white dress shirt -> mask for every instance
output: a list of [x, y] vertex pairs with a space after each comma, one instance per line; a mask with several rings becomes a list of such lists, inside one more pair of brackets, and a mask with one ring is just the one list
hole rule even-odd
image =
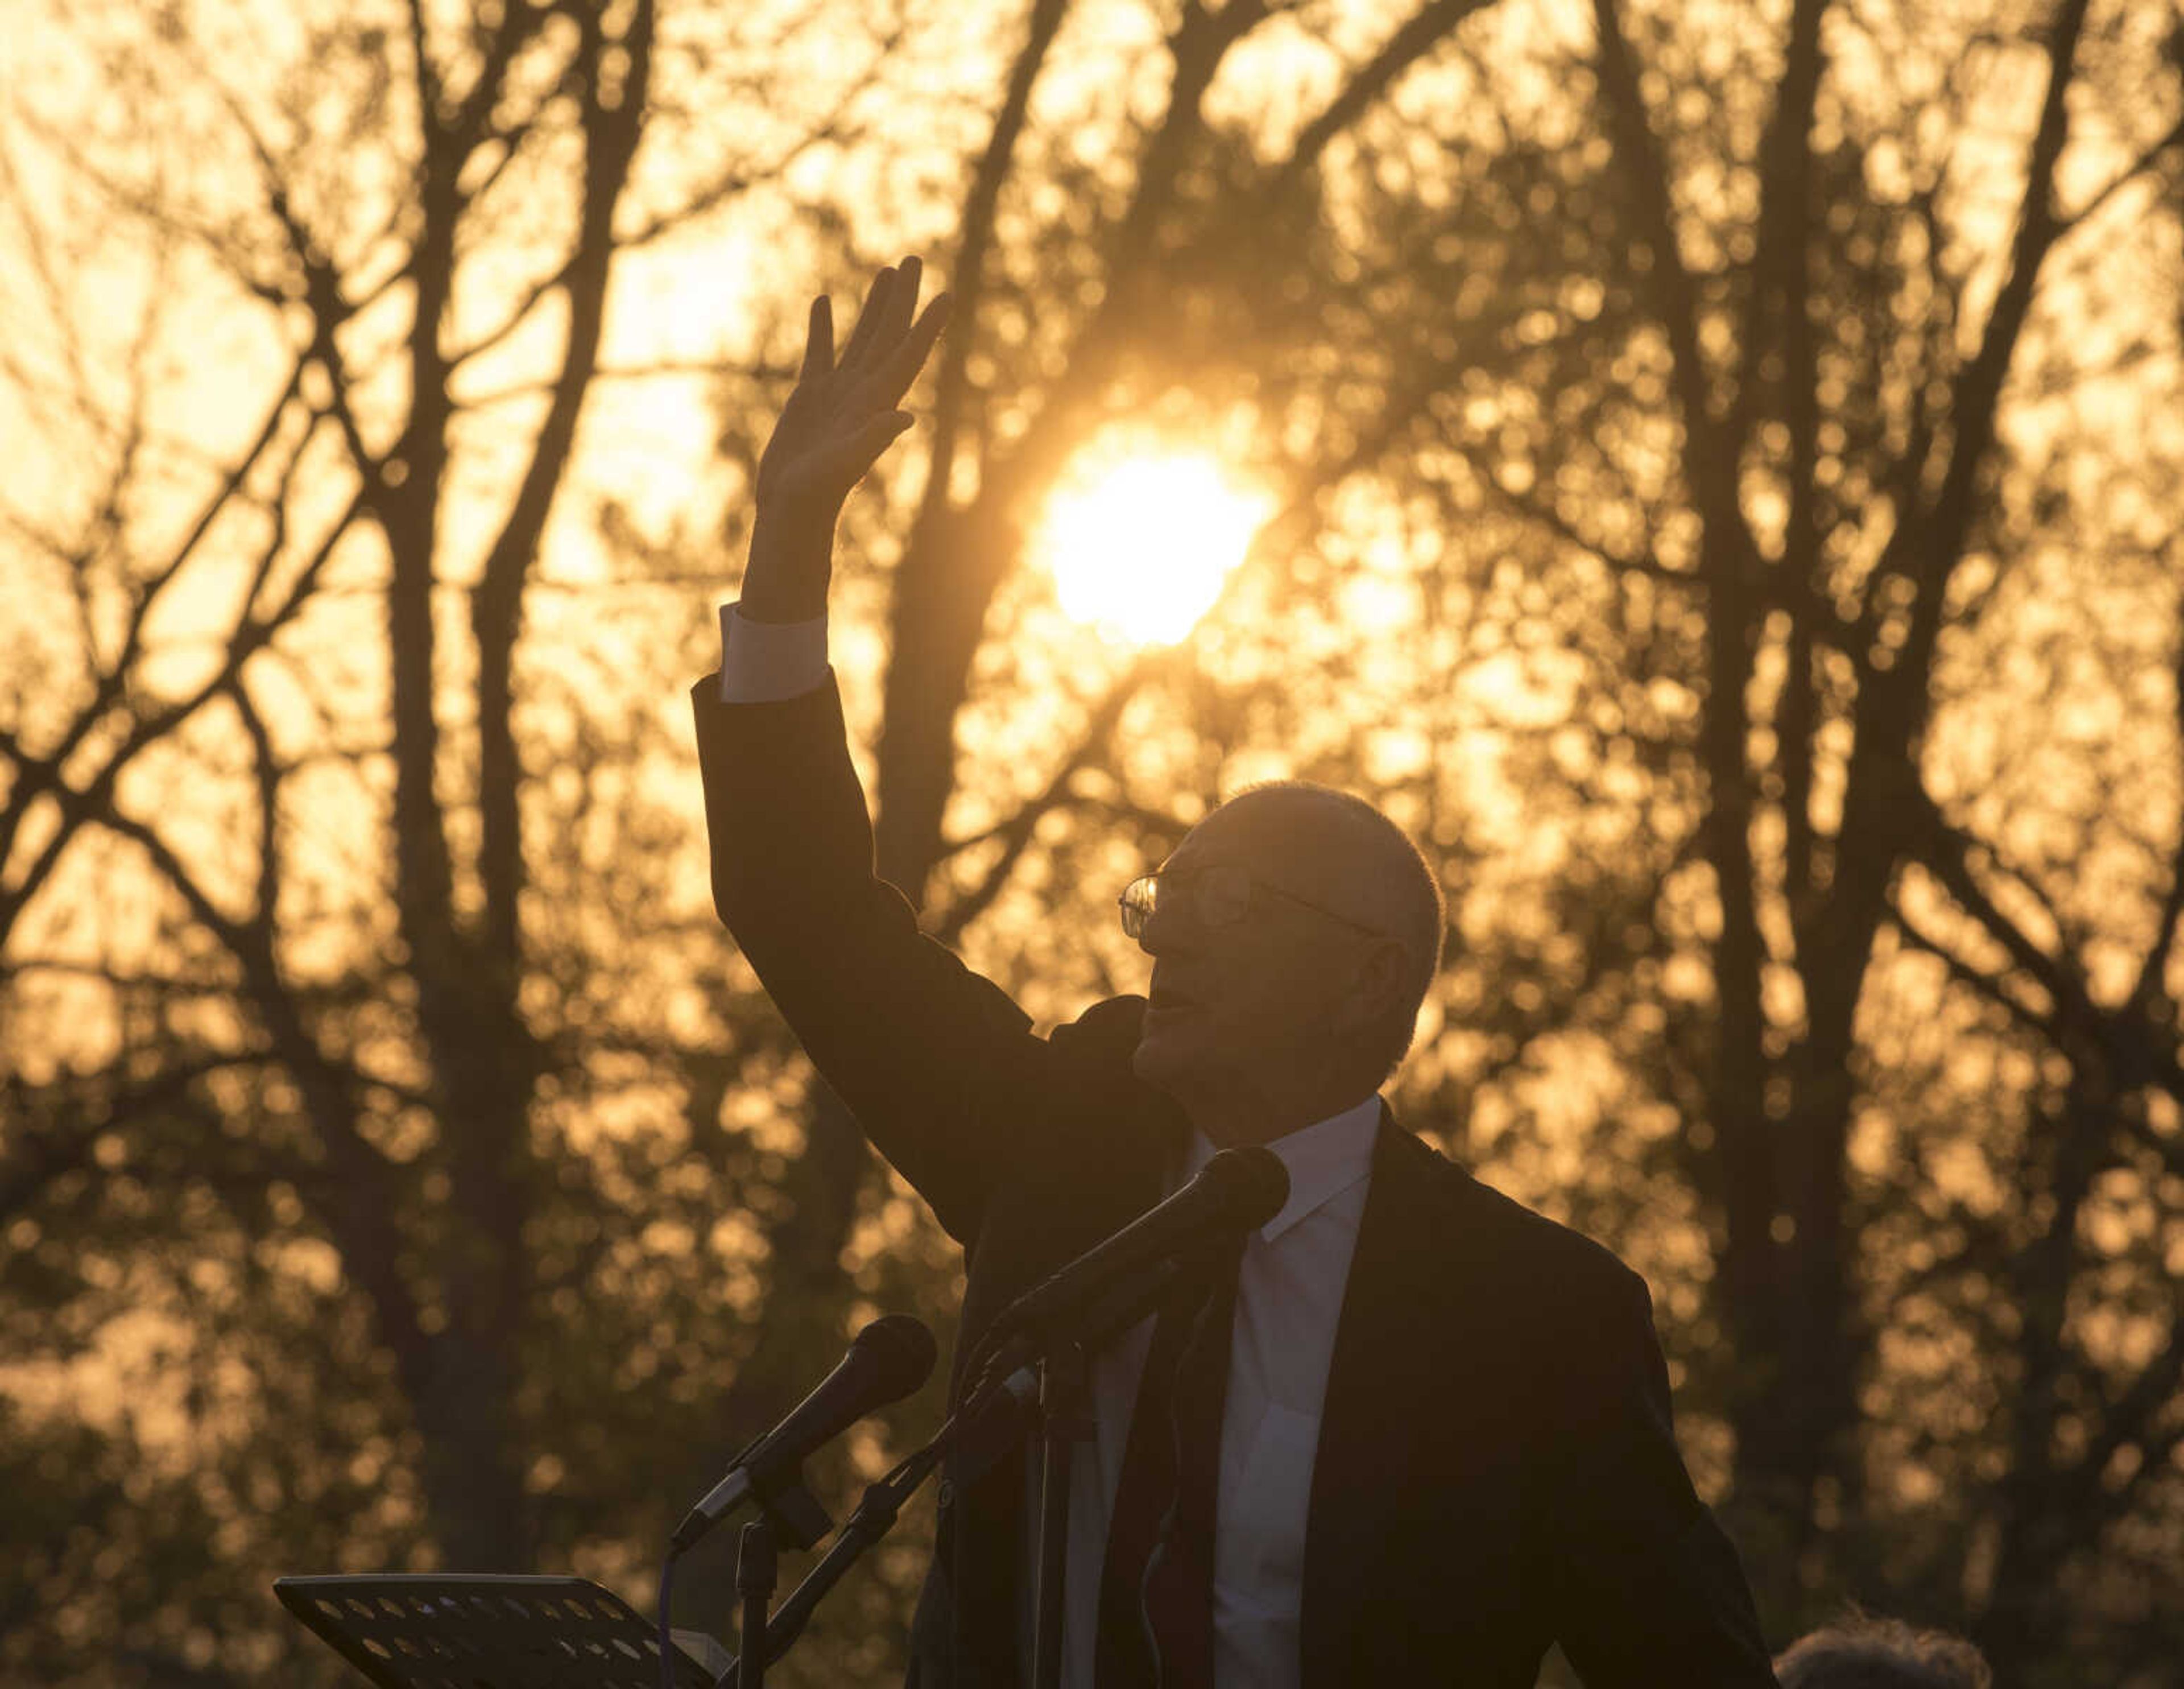
[[[1269, 1143], [1290, 1174], [1290, 1196], [1283, 1209], [1247, 1240], [1241, 1263], [1222, 1432], [1214, 1547], [1214, 1681], [1217, 1689], [1290, 1689], [1300, 1681], [1299, 1623], [1306, 1519], [1329, 1361], [1366, 1196], [1381, 1104], [1371, 1095], [1346, 1111]], [[1111, 1517], [1153, 1322], [1149, 1316], [1095, 1361], [1090, 1379], [1095, 1436], [1080, 1448], [1072, 1469], [1061, 1679], [1067, 1689], [1093, 1689], [1100, 1581]], [[1215, 1153], [1205, 1135], [1194, 1131], [1188, 1161], [1169, 1187], [1178, 1188]]]
[[[1269, 1143], [1291, 1180], [1285, 1207], [1247, 1240], [1241, 1264], [1223, 1424], [1214, 1564], [1214, 1680], [1217, 1689], [1292, 1689], [1300, 1681], [1299, 1629], [1306, 1525], [1329, 1365], [1367, 1192], [1381, 1104], [1371, 1095], [1348, 1109]], [[1095, 1435], [1080, 1447], [1072, 1469], [1062, 1661], [1065, 1689], [1092, 1689], [1099, 1586], [1112, 1508], [1153, 1321], [1150, 1315], [1095, 1361], [1090, 1381]], [[777, 624], [746, 622], [723, 605], [721, 697], [728, 703], [777, 701], [805, 694], [824, 682], [827, 670], [826, 619]], [[1216, 1151], [1204, 1134], [1194, 1131], [1184, 1165], [1171, 1170], [1171, 1192], [1201, 1169]], [[1036, 1544], [1028, 1541], [1025, 1613], [1028, 1615]]]
[[724, 703], [777, 702], [810, 692], [824, 682], [828, 671], [827, 617], [783, 623], [767, 623], [744, 620], [733, 605], [723, 605], [719, 612], [722, 638], [720, 695]]

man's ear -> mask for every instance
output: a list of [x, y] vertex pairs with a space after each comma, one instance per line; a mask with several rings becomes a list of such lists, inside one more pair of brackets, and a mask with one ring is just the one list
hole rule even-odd
[[1351, 998], [1360, 1025], [1377, 1023], [1392, 1015], [1405, 995], [1411, 968], [1409, 954], [1399, 940], [1379, 937], [1359, 964], [1354, 975]]

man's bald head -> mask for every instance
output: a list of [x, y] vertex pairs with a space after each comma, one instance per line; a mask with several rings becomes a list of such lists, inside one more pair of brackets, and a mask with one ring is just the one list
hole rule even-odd
[[1438, 961], [1443, 913], [1436, 879], [1404, 833], [1368, 804], [1330, 788], [1288, 781], [1248, 789], [1193, 827], [1161, 869], [1134, 930], [1153, 962], [1148, 1004], [1133, 1065], [1139, 1075], [1180, 1102], [1216, 1143], [1264, 1142], [1361, 1102], [1379, 1086], [1404, 1054]]
[[1391, 1071], [1409, 1046], [1417, 1016], [1439, 965], [1446, 908], [1438, 881], [1417, 846], [1404, 831], [1368, 801], [1334, 787], [1292, 779], [1249, 787], [1222, 805], [1194, 831], [1217, 833], [1283, 889], [1305, 898], [1351, 924], [1395, 940], [1407, 958], [1401, 997], [1381, 1031], [1381, 1075]]

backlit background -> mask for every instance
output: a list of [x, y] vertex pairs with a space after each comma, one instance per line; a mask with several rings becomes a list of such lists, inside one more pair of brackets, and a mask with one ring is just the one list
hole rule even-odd
[[[1290, 773], [1362, 791], [1420, 839], [1451, 895], [1446, 964], [1392, 1099], [1406, 1122], [1505, 1190], [1608, 1241], [1651, 1280], [1693, 1474], [1736, 1535], [1776, 1646], [1847, 1601], [1973, 1632], [2016, 1685], [2161, 1684], [2184, 1652], [2184, 750], [2183, 31], [2174, 4], [2078, 0], [12, 0], [0, 147], [0, 1680], [74, 1686], [333, 1684], [339, 1664], [271, 1603], [273, 1575], [342, 1569], [576, 1570], [644, 1604], [667, 1528], [729, 1451], [794, 1401], [879, 1310], [950, 1317], [958, 1257], [825, 1098], [710, 913], [685, 690], [711, 667], [748, 537], [749, 481], [817, 290], [845, 313], [876, 265], [919, 251], [958, 304], [904, 438], [843, 525], [833, 643], [889, 876], [1045, 1023], [1145, 978], [1112, 899], [1224, 794]], [[783, 1683], [878, 1684], [897, 1669], [927, 1519], [916, 1516], [830, 1603]], [[938, 1422], [937, 1384], [817, 1470], [835, 1507]], [[727, 1627], [727, 1543], [684, 1575], [688, 1623]]]

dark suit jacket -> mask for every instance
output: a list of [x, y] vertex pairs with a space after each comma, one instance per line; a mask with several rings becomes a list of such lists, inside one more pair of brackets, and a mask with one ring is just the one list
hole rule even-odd
[[[1768, 1658], [1734, 1551], [1694, 1494], [1672, 1436], [1667, 1381], [1643, 1282], [1599, 1246], [1490, 1191], [1384, 1113], [1328, 1383], [1308, 1516], [1301, 1624], [1305, 1689], [1423, 1683], [1529, 1689], [1547, 1645], [1558, 1639], [1589, 1686], [1771, 1685]], [[833, 684], [787, 702], [724, 706], [710, 677], [694, 692], [717, 909], [817, 1067], [967, 1255], [958, 1362], [1010, 1300], [1159, 1199], [1164, 1168], [1190, 1129], [1178, 1108], [1132, 1073], [1142, 999], [1111, 999], [1044, 1039], [1006, 995], [919, 933], [910, 906], [872, 872], [871, 833]], [[1022, 1474], [1007, 1461], [973, 1484], [943, 1483], [937, 1550], [912, 1631], [914, 1686], [1015, 1685], [1019, 1680], [1019, 1580], [1026, 1564]]]

